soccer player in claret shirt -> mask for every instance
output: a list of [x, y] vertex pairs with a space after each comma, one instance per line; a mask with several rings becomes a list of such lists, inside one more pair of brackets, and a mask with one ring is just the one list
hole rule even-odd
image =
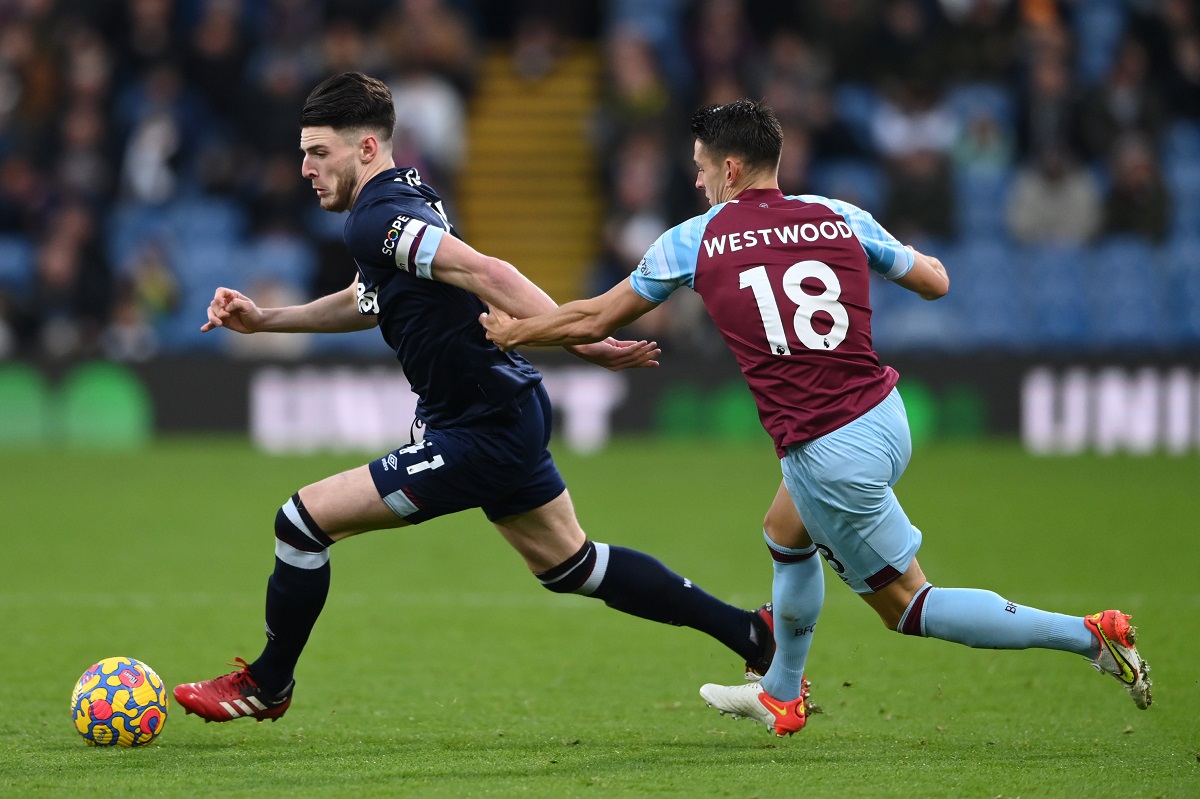
[[[418, 396], [417, 417], [425, 426], [424, 438], [359, 467], [302, 488], [280, 508], [275, 519], [275, 568], [268, 582], [266, 604], [267, 645], [257, 660], [216, 679], [176, 686], [173, 696], [189, 712], [215, 722], [244, 717], [278, 719], [291, 705], [296, 664], [325, 601], [330, 585], [329, 547], [343, 538], [367, 531], [411, 525], [467, 509], [480, 508], [549, 591], [595, 596], [617, 610], [650, 620], [697, 629], [717, 639], [747, 661], [748, 672], [765, 672], [774, 649], [769, 605], [752, 612], [723, 603], [644, 553], [591, 541], [578, 524], [567, 489], [547, 449], [551, 427], [551, 407], [539, 372], [520, 356], [499, 351], [476, 321], [487, 305], [529, 317], [556, 307], [553, 301], [506, 262], [480, 254], [455, 236], [438, 196], [413, 169], [396, 169], [389, 144], [395, 123], [393, 100], [384, 83], [359, 73], [343, 73], [322, 83], [309, 95], [301, 115], [302, 176], [310, 181], [324, 210], [349, 211], [343, 236], [358, 269], [349, 288], [298, 307], [262, 308], [234, 289], [217, 288], [203, 331], [222, 327], [238, 332], [346, 332], [379, 327]], [[612, 369], [657, 365], [654, 343], [608, 340], [569, 349], [581, 359]]]
[[933, 587], [915, 559], [922, 535], [910, 522], [892, 490], [911, 457], [910, 435], [894, 369], [881, 365], [872, 345], [868, 280], [871, 270], [930, 301], [944, 296], [950, 285], [941, 261], [901, 245], [867, 213], [847, 203], [818, 196], [783, 196], [776, 178], [783, 136], [773, 112], [761, 103], [743, 100], [699, 110], [692, 119], [697, 188], [704, 190], [711, 210], [668, 230], [653, 245], [629, 278], [600, 297], [566, 304], [538, 318], [516, 320], [503, 308], [481, 317], [491, 339], [507, 350], [519, 345], [577, 344], [601, 339], [656, 307], [681, 285], [695, 289], [737, 360], [782, 462], [783, 481], [763, 525], [774, 568], [773, 596], [776, 654], [763, 680], [736, 686], [704, 685], [700, 695], [718, 710], [760, 721], [781, 737], [803, 729], [807, 717], [805, 665], [824, 595], [823, 570], [814, 555], [820, 553], [835, 573], [871, 606], [890, 630], [990, 649], [1048, 648], [1077, 653], [1122, 682], [1140, 709], [1151, 705], [1149, 669], [1136, 650], [1128, 616], [1114, 609], [1079, 618], [1017, 605], [987, 590]]

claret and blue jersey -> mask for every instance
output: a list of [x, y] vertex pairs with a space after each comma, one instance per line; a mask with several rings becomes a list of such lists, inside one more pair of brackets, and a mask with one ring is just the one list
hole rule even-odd
[[502, 352], [490, 342], [476, 319], [487, 309], [481, 300], [465, 290], [432, 279], [432, 261], [443, 235], [457, 235], [446, 217], [438, 193], [422, 182], [415, 168], [387, 170], [364, 185], [345, 223], [344, 240], [358, 267], [358, 300], [360, 313], [377, 315], [382, 337], [394, 351], [414, 392], [418, 395], [417, 416], [430, 427], [452, 427], [485, 417], [510, 406], [514, 398], [542, 380], [540, 374], [519, 354]]
[[813, 439], [856, 419], [885, 398], [899, 379], [894, 369], [881, 365], [872, 345], [869, 271], [893, 280], [904, 276], [913, 266], [914, 256], [867, 213], [850, 204], [814, 195], [784, 196], [778, 189], [754, 189], [668, 230], [653, 245], [630, 277], [632, 288], [646, 300], [660, 304], [679, 286], [691, 286], [702, 298], [709, 313], [739, 363], [758, 405], [760, 418], [782, 458], [786, 447]]

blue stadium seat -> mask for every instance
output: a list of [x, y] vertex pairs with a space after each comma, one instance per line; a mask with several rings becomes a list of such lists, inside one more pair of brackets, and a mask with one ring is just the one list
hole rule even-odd
[[1171, 344], [1178, 346], [1194, 346], [1200, 343], [1200, 235], [1193, 237], [1181, 237], [1172, 239], [1160, 252], [1162, 266], [1166, 275], [1166, 302], [1165, 313]]
[[170, 254], [172, 269], [181, 286], [186, 290], [204, 291], [211, 300], [213, 290], [219, 285], [234, 286], [244, 285], [245, 279], [239, 271], [240, 248], [227, 241], [215, 240], [178, 246], [171, 249]]
[[1165, 318], [1167, 285], [1165, 268], [1156, 249], [1145, 240], [1131, 237], [1116, 237], [1099, 242], [1093, 249], [1087, 286], [1090, 340], [1101, 348], [1143, 351], [1164, 348], [1169, 337]]
[[984, 238], [994, 239], [1007, 237], [1006, 216], [1006, 206], [1012, 181], [1012, 173], [1003, 171], [955, 170], [955, 203], [959, 235], [965, 239]]
[[239, 248], [229, 242], [219, 241], [197, 242], [188, 245], [180, 244], [170, 249], [170, 264], [179, 289], [179, 306], [174, 314], [158, 323], [155, 328], [164, 351], [192, 352], [211, 351], [218, 349], [220, 336], [200, 333], [199, 328], [205, 321], [207, 308], [217, 287], [221, 285], [241, 289], [246, 287], [245, 281], [237, 272]]
[[1126, 9], [1122, 0], [1088, 0], [1074, 8], [1074, 29], [1077, 45], [1077, 76], [1083, 85], [1092, 85], [1102, 80], [1110, 68], [1118, 46], [1126, 28]]
[[1173, 235], [1184, 236], [1192, 236], [1200, 234], [1200, 156], [1192, 160], [1181, 160], [1169, 166], [1164, 164], [1165, 177], [1171, 196], [1172, 207], [1171, 214], [1171, 231]]
[[1018, 250], [998, 240], [972, 241], [946, 253], [945, 258], [951, 277], [951, 291], [941, 302], [948, 302], [959, 307], [963, 323], [962, 334], [965, 346], [998, 351], [1022, 350], [1030, 340], [1030, 323], [1028, 309], [1023, 300]]
[[1081, 247], [1053, 245], [1024, 248], [1020, 264], [1021, 283], [1030, 321], [1028, 345], [1036, 351], [1078, 351], [1089, 346], [1086, 289], [1088, 277], [1086, 273], [1087, 250]]
[[212, 299], [212, 289], [205, 291], [197, 287], [186, 287], [181, 293], [179, 306], [175, 313], [155, 325], [163, 350], [170, 352], [209, 352], [218, 350], [222, 345], [222, 336], [201, 332], [200, 328], [206, 320], [206, 310]]
[[1200, 197], [1190, 198], [1186, 196], [1177, 196], [1172, 200], [1170, 234], [1175, 237], [1192, 237], [1200, 235]]
[[26, 237], [13, 235], [14, 236], [0, 236], [0, 290], [4, 290], [16, 298], [26, 298], [33, 289], [35, 281], [35, 250], [32, 244]]
[[1163, 135], [1161, 149], [1165, 167], [1184, 162], [1200, 162], [1200, 122], [1189, 120], [1178, 120], [1169, 125]]
[[342, 242], [343, 238], [343, 233], [348, 212], [331, 213], [322, 209], [318, 205], [314, 204], [305, 215], [304, 222], [307, 232], [318, 240]]
[[179, 242], [185, 245], [197, 242], [211, 242], [215, 241], [238, 242], [244, 235], [247, 225], [246, 213], [238, 204], [230, 200], [207, 197], [201, 197], [173, 203], [166, 213], [167, 224]]
[[156, 241], [166, 246], [172, 237], [165, 210], [161, 207], [126, 202], [119, 204], [109, 215], [106, 226], [107, 240], [107, 253], [114, 273], [125, 273], [147, 241]]
[[252, 240], [241, 254], [241, 272], [247, 280], [273, 280], [299, 289], [306, 293], [310, 290], [316, 269], [316, 257], [311, 245], [301, 238], [282, 235], [269, 235]]
[[877, 216], [882, 212], [886, 191], [886, 180], [879, 166], [874, 162], [852, 159], [840, 159], [815, 163], [811, 170], [811, 178], [815, 193], [851, 203]]
[[1174, 199], [1181, 197], [1187, 197], [1193, 199], [1200, 199], [1200, 158], [1193, 160], [1182, 160], [1172, 165], [1168, 170], [1164, 165], [1165, 179]]
[[960, 309], [954, 304], [946, 301], [928, 302], [917, 295], [887, 281], [873, 277], [871, 285], [872, 319], [872, 335], [877, 349], [886, 353], [896, 353], [908, 351], [956, 351], [965, 347], [965, 325]]

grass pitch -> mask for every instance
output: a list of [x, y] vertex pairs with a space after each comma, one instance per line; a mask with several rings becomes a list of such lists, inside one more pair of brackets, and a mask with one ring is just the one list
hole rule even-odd
[[[759, 725], [718, 717], [696, 694], [701, 682], [739, 680], [737, 658], [699, 633], [633, 620], [586, 598], [555, 596], [541, 589], [478, 512], [353, 539], [334, 548], [332, 595], [298, 670], [296, 702], [280, 723], [205, 725], [174, 706], [160, 740], [138, 751], [85, 747], [72, 728], [67, 703], [77, 675], [102, 656], [129, 655], [150, 663], [169, 684], [215, 676], [237, 654], [252, 660], [262, 646], [262, 599], [272, 563], [272, 521], [277, 507], [299, 486], [362, 461], [362, 457], [267, 458], [237, 440], [161, 442], [147, 452], [124, 455], [65, 452], [0, 453], [4, 569], [0, 582], [0, 795], [19, 797], [137, 796], [306, 797], [696, 797], [1192, 797], [1200, 795], [1200, 546], [1197, 542], [1198, 457], [1032, 459], [1010, 444], [938, 446], [919, 450], [897, 491], [925, 538], [920, 561], [935, 585], [988, 587], [1015, 601], [1078, 615], [1114, 606], [1133, 613], [1155, 678], [1154, 707], [1139, 712], [1112, 678], [1094, 673], [1083, 659], [1062, 653], [981, 651], [893, 634], [827, 571], [827, 600], [808, 668], [816, 701], [826, 709], [798, 736], [776, 741]], [[627, 441], [589, 459], [558, 454], [584, 526], [595, 539], [644, 549], [722, 598], [753, 608], [769, 596], [770, 564], [761, 541], [760, 521], [779, 481], [778, 465], [768, 447]]]

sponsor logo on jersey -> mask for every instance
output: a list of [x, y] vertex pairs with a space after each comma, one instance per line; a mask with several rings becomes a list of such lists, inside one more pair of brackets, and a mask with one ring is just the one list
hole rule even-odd
[[385, 236], [381, 251], [384, 256], [391, 256], [394, 252], [396, 243], [399, 239], [404, 226], [409, 222], [411, 218], [405, 215], [398, 215], [389, 228]]
[[393, 182], [403, 182], [410, 186], [416, 187], [422, 184], [422, 180], [418, 170], [414, 166], [406, 169], [395, 178]]
[[357, 284], [357, 290], [358, 308], [360, 314], [379, 314], [378, 291], [374, 288], [368, 290], [361, 280]]
[[645, 258], [643, 257], [639, 263], [637, 267], [637, 271], [642, 275], [647, 276], [650, 274], [650, 270]]

